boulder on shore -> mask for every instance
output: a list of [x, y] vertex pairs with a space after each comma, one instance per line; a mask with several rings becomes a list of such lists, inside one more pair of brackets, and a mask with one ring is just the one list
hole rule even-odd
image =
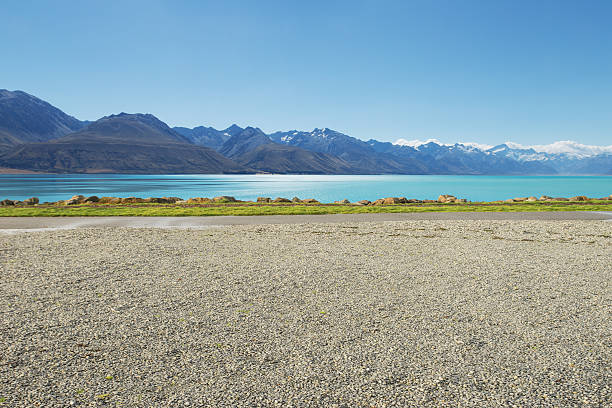
[[205, 197], [192, 197], [194, 198], [190, 198], [185, 202], [188, 204], [199, 204], [210, 203], [213, 201], [209, 198]]
[[515, 203], [516, 202], [524, 202], [528, 200], [528, 197], [517, 197], [513, 199]]
[[256, 203], [269, 203], [271, 202], [271, 198], [267, 197], [257, 197]]
[[94, 203], [99, 201], [100, 200], [99, 197], [95, 196], [90, 196], [86, 198], [85, 198], [83, 202], [86, 203]]
[[121, 203], [121, 198], [115, 197], [110, 197], [104, 196], [99, 199], [98, 203], [103, 204], [117, 204]]
[[383, 199], [383, 203], [384, 205], [388, 205], [401, 204], [406, 202], [407, 200], [404, 198], [392, 197], [388, 197]]
[[178, 201], [182, 201], [182, 199], [175, 197], [148, 197], [150, 198], [145, 198], [143, 201], [146, 203], [169, 204], [175, 203]]
[[355, 204], [359, 205], [366, 206], [371, 204], [371, 201], [367, 200], [359, 200], [361, 201], [357, 201]]
[[293, 197], [291, 201], [294, 203], [302, 203], [302, 200], [296, 196], [297, 197]]
[[309, 198], [307, 199], [303, 199], [302, 201], [303, 203], [312, 204], [319, 204], [319, 201], [313, 198]]
[[448, 195], [444, 194], [445, 195], [440, 195], [437, 200], [437, 202], [442, 203], [451, 203], [456, 201], [456, 197], [452, 195]]
[[13, 200], [5, 199], [1, 201], [0, 202], [0, 206], [11, 206], [15, 205], [15, 202]]
[[589, 199], [585, 196], [575, 196], [568, 199], [571, 201], [586, 201]]
[[234, 202], [239, 202], [234, 197], [230, 196], [217, 196], [219, 197], [214, 197], [212, 200], [215, 202], [223, 203]]
[[350, 201], [347, 199], [342, 199], [344, 200], [334, 201], [335, 204], [350, 204]]
[[64, 205], [77, 205], [82, 203], [83, 201], [84, 203], [85, 197], [82, 195], [75, 195], [68, 200], [64, 201]]
[[127, 197], [125, 198], [121, 198], [121, 203], [124, 204], [128, 204], [143, 203], [145, 202], [143, 198], [133, 197]]
[[274, 203], [291, 203], [291, 200], [290, 200], [286, 198], [278, 197], [273, 200]]
[[531, 196], [527, 198], [527, 201], [530, 202], [535, 202], [539, 200], [536, 197], [532, 196]]
[[39, 199], [36, 197], [32, 197], [23, 201], [23, 204], [26, 205], [35, 205], [39, 203]]

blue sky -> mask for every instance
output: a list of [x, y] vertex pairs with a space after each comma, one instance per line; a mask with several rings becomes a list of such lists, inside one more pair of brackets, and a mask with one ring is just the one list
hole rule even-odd
[[221, 129], [233, 123], [257, 126], [266, 131], [329, 127], [363, 139], [395, 140], [436, 138], [444, 142], [471, 141], [494, 144], [509, 140], [525, 144], [540, 144], [567, 139], [589, 144], [612, 144], [612, 1], [605, 0], [387, 1], [154, 1], [4, 1], [1, 8], [0, 41], [0, 88], [25, 90], [79, 118], [92, 120], [119, 111], [152, 113], [173, 126], [210, 125]]

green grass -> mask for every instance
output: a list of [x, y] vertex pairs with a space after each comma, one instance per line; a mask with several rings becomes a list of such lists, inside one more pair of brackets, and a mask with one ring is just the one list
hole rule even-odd
[[43, 206], [23, 207], [0, 207], [0, 217], [23, 216], [34, 217], [39, 216], [55, 217], [64, 216], [222, 216], [233, 215], [242, 216], [265, 215], [295, 215], [308, 214], [319, 215], [328, 214], [371, 213], [403, 213], [426, 212], [510, 212], [525, 211], [529, 212], [546, 211], [612, 211], [612, 201], [593, 201], [589, 202], [545, 202], [501, 204], [493, 203], [441, 204], [418, 204], [375, 206], [365, 206], [318, 204], [248, 204], [186, 205], [136, 205], [132, 204], [116, 205]]

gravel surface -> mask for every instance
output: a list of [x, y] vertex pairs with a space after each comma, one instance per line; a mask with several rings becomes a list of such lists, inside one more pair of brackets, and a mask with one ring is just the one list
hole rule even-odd
[[192, 230], [110, 228], [62, 230], [0, 236], [0, 406], [216, 406], [610, 406], [612, 399], [612, 332], [611, 327], [612, 223], [603, 221], [406, 221], [398, 222], [238, 226]]
[[174, 217], [122, 216], [49, 217], [0, 217], [0, 233], [17, 233], [35, 230], [113, 227], [152, 228], [205, 228], [210, 226], [229, 225], [290, 224], [332, 223], [355, 222], [373, 222], [423, 220], [552, 220], [558, 221], [581, 220], [612, 220], [612, 212], [596, 211], [550, 211], [528, 212], [440, 212], [345, 214], [307, 215], [233, 216], [196, 216]]

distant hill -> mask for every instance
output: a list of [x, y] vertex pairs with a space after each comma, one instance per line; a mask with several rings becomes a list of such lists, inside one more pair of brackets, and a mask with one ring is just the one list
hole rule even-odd
[[219, 152], [235, 160], [243, 166], [266, 172], [275, 173], [318, 174], [349, 174], [354, 173], [354, 169], [346, 162], [334, 156], [322, 153], [314, 152], [291, 146], [285, 146], [274, 142], [259, 129], [248, 127], [241, 132], [231, 137], [222, 147]]
[[556, 174], [556, 170], [544, 163], [538, 162], [530, 162], [522, 163], [503, 156], [494, 155], [473, 146], [460, 144], [450, 145], [441, 145], [434, 142], [430, 142], [415, 146], [410, 146], [379, 142], [375, 140], [369, 140], [368, 143], [377, 151], [392, 155], [401, 160], [408, 158], [418, 158], [432, 166], [432, 174], [499, 175], [544, 174]]
[[263, 132], [259, 128], [247, 127], [242, 132], [237, 133], [227, 140], [219, 150], [220, 153], [227, 157], [233, 158], [238, 157], [253, 150], [261, 145], [271, 144], [275, 143]]
[[276, 144], [265, 144], [257, 147], [249, 152], [242, 155], [235, 159], [237, 162], [247, 167], [271, 173], [300, 174], [354, 174], [354, 170], [349, 164], [334, 156], [293, 147]]
[[515, 162], [529, 164], [543, 164], [552, 169], [559, 174], [574, 175], [612, 175], [612, 146], [590, 146], [582, 145], [572, 142], [557, 142], [547, 146], [539, 146], [540, 151], [536, 151], [533, 147], [522, 147], [512, 143], [497, 145], [485, 151], [497, 156], [504, 157]]
[[19, 144], [35, 142], [43, 142], [69, 134], [84, 127], [86, 123], [66, 114], [57, 108], [44, 101], [22, 91], [10, 91], [4, 89], [0, 91], [0, 151], [9, 149]]
[[330, 129], [315, 129], [311, 132], [298, 131], [278, 132], [270, 134], [270, 138], [277, 143], [298, 147], [312, 151], [333, 155], [349, 163], [354, 174], [423, 174], [432, 173], [431, 165], [423, 162], [417, 158], [407, 158], [400, 160], [396, 157], [376, 151], [364, 141], [355, 138]]
[[155, 117], [149, 114], [130, 114], [123, 113], [102, 118], [90, 124], [82, 130], [45, 143], [33, 143], [20, 146], [14, 151], [0, 157], [0, 165], [4, 167], [39, 171], [89, 173], [109, 172], [122, 173], [228, 173], [249, 172], [250, 170], [206, 147], [196, 146]]
[[133, 144], [150, 144], [155, 145], [173, 143], [190, 144], [189, 140], [172, 129], [167, 125], [151, 114], [130, 114], [121, 112], [120, 114], [107, 116], [100, 119], [94, 122], [77, 132], [72, 133], [54, 141], [58, 143], [81, 143], [90, 142], [94, 140], [98, 142], [120, 143]]

